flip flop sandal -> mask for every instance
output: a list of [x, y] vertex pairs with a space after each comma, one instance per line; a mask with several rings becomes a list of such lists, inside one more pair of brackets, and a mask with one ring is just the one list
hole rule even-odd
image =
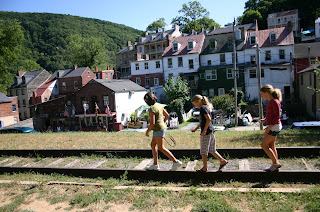
[[225, 164], [220, 165], [218, 171], [222, 171], [220, 170], [225, 167], [228, 163], [227, 161]]
[[202, 172], [206, 173], [207, 171], [202, 168], [201, 169], [197, 169], [196, 172]]

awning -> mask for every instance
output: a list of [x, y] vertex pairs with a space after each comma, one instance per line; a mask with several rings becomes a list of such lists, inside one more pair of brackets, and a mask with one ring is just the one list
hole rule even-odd
[[305, 34], [303, 35], [312, 33], [316, 30], [313, 29], [309, 30], [307, 30], [302, 32], [302, 34]]

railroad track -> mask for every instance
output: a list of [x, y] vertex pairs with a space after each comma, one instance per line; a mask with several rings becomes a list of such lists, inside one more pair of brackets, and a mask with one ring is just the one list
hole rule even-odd
[[[280, 160], [283, 166], [278, 173], [267, 173], [261, 170], [269, 165], [270, 161], [265, 157], [265, 153], [259, 148], [242, 148], [218, 149], [219, 152], [228, 158], [229, 163], [222, 172], [216, 172], [218, 165], [218, 160], [209, 160], [209, 171], [206, 173], [199, 173], [193, 170], [202, 165], [198, 149], [173, 149], [171, 150], [176, 157], [184, 161], [184, 166], [177, 171], [169, 171], [171, 163], [168, 159], [160, 159], [160, 171], [145, 171], [144, 168], [152, 162], [152, 155], [150, 149], [126, 149], [118, 150], [113, 149], [49, 150], [30, 149], [26, 150], [0, 150], [0, 173], [34, 172], [44, 174], [49, 174], [56, 173], [80, 177], [97, 178], [119, 178], [124, 176], [128, 179], [144, 181], [152, 180], [170, 182], [200, 181], [204, 182], [223, 181], [229, 181], [231, 180], [249, 182], [320, 182], [320, 147], [293, 147], [285, 148], [278, 148]], [[163, 155], [159, 154], [160, 158], [165, 158]]]

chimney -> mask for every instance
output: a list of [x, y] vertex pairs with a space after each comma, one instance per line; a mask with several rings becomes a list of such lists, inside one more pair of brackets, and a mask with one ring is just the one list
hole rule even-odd
[[109, 70], [109, 65], [107, 65], [107, 70]]
[[162, 32], [165, 32], [167, 30], [164, 28], [162, 28]]
[[169, 46], [172, 41], [172, 39], [173, 39], [171, 34], [168, 34], [168, 44]]
[[257, 19], [254, 19], [255, 25], [255, 31], [258, 31], [258, 23]]
[[98, 67], [95, 67], [95, 71], [98, 72]]
[[24, 75], [25, 71], [20, 70], [19, 69], [18, 74], [19, 77]]
[[137, 44], [137, 42], [134, 42], [135, 47]]
[[127, 47], [132, 46], [131, 41], [127, 41], [127, 46], [129, 46]]
[[201, 32], [204, 32], [205, 31], [203, 27], [201, 30]]
[[213, 24], [212, 29], [212, 30], [216, 30], [216, 28]]
[[77, 69], [77, 65], [75, 63], [74, 68], [75, 69]]
[[175, 24], [174, 25], [174, 29], [175, 31], [179, 31], [179, 25]]
[[149, 35], [148, 34], [147, 30], [145, 33], [145, 36]]
[[115, 69], [114, 65], [112, 70], [116, 70]]

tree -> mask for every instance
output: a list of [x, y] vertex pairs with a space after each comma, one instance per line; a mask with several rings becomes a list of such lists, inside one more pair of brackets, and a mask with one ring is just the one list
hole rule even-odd
[[70, 57], [70, 59], [73, 64], [77, 64], [79, 66], [84, 66], [82, 67], [88, 66], [92, 68], [96, 66], [102, 62], [104, 54], [103, 49], [104, 51], [104, 44], [102, 40], [102, 39], [97, 38], [93, 37], [85, 38], [77, 34], [73, 34], [75, 35], [72, 35], [67, 38], [68, 44], [68, 50]]
[[238, 17], [238, 22], [241, 24], [245, 24], [254, 23], [255, 20], [257, 20], [259, 24], [261, 22], [263, 18], [260, 12], [256, 10], [249, 10], [245, 12], [243, 16]]
[[211, 102], [215, 110], [221, 110], [225, 113], [223, 114], [232, 113], [234, 111], [235, 105], [234, 97], [230, 95], [226, 95], [222, 96], [217, 96], [213, 98], [210, 102]]
[[160, 28], [164, 28], [162, 27], [166, 26], [165, 19], [163, 18], [158, 19], [157, 21], [155, 21], [149, 25], [146, 29], [148, 31], [154, 31], [158, 32]]
[[164, 87], [164, 91], [169, 99], [169, 109], [176, 112], [180, 123], [184, 121], [183, 120], [182, 114], [184, 109], [184, 105], [189, 101], [190, 101], [189, 92], [190, 94], [190, 89], [186, 80], [182, 80], [180, 76], [179, 75], [175, 81], [173, 77], [172, 77], [166, 82], [166, 86]]
[[18, 21], [6, 21], [0, 20], [0, 91], [3, 92], [12, 82], [13, 78], [13, 74], [8, 71], [17, 63], [17, 62], [21, 53], [21, 46], [23, 42], [24, 37], [22, 32], [21, 27]]
[[209, 12], [204, 8], [201, 5], [198, 1], [192, 1], [182, 5], [182, 10], [181, 8], [178, 12], [183, 14], [182, 16], [178, 16], [172, 19], [171, 25], [172, 24], [177, 24], [182, 27], [182, 31], [186, 33], [190, 32], [193, 29], [197, 31], [201, 31], [202, 28], [208, 30], [212, 28], [214, 26], [219, 29], [220, 25], [218, 24], [213, 20], [209, 18]]

